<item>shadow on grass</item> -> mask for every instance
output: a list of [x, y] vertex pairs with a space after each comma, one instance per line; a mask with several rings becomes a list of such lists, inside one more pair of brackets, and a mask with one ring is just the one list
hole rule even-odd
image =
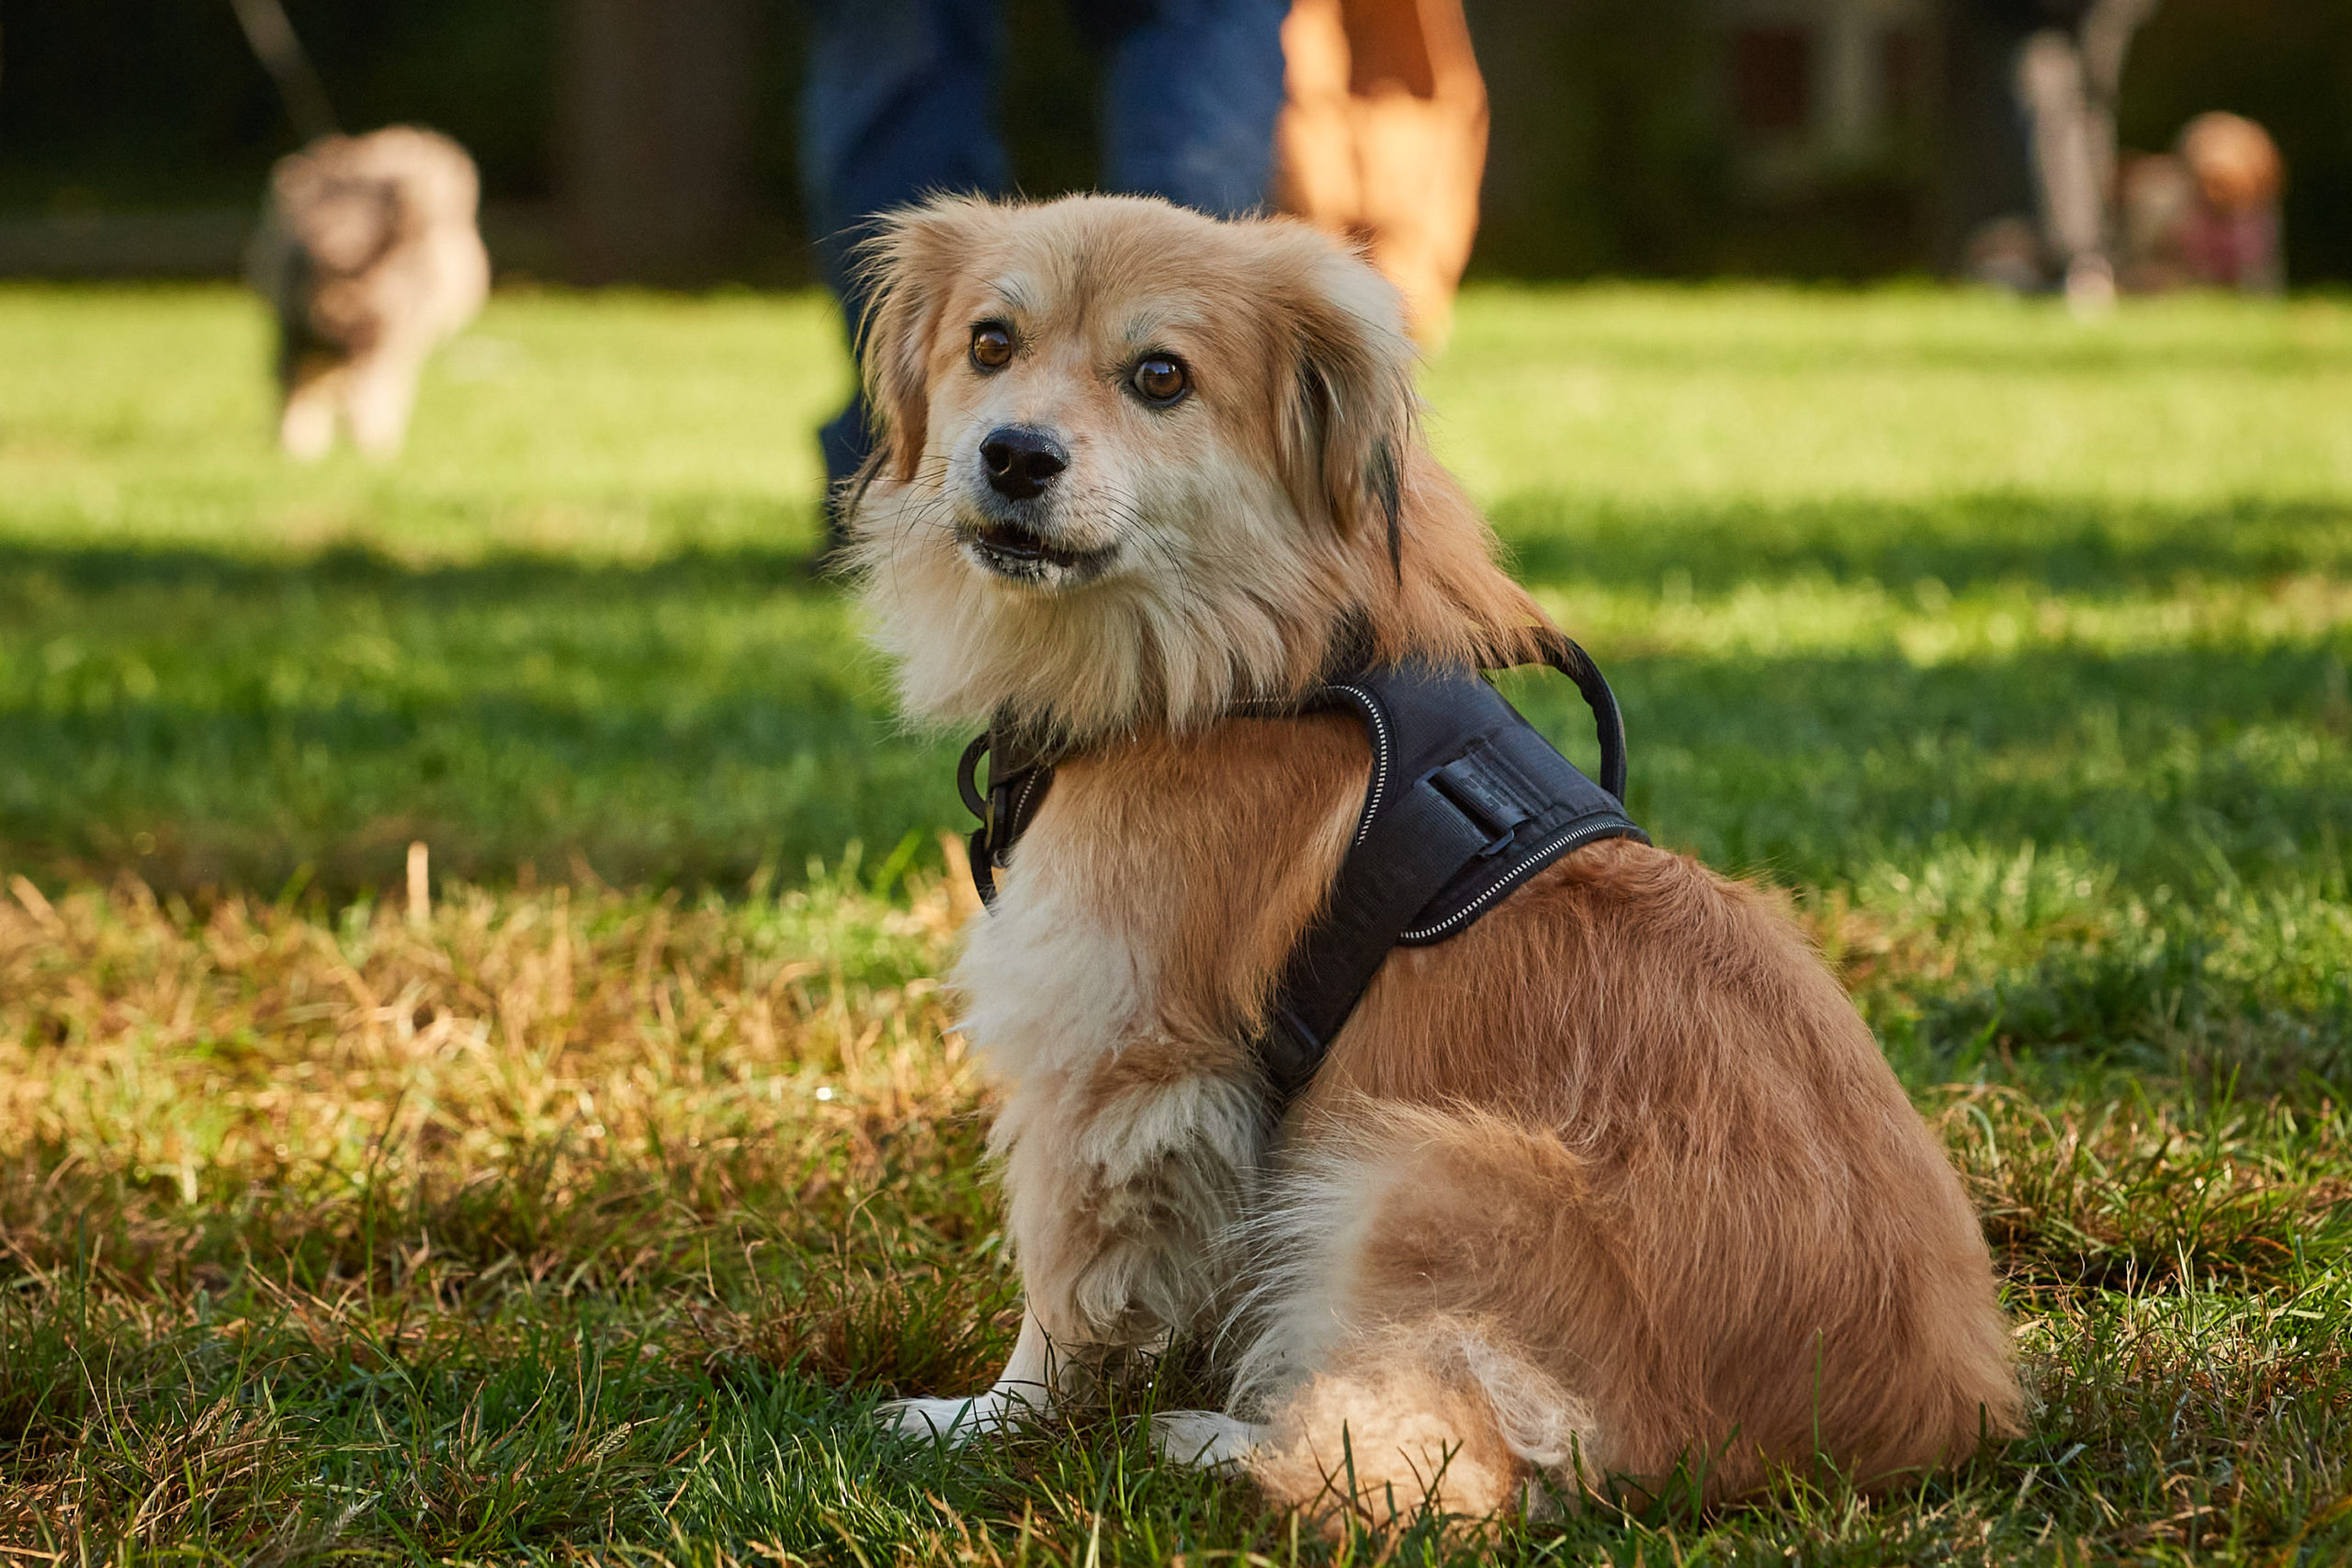
[[[888, 715], [838, 689], [811, 703], [770, 696], [750, 668], [686, 701], [654, 671], [601, 680], [592, 697], [495, 690], [346, 694], [330, 702], [278, 697], [261, 682], [206, 704], [125, 696], [91, 709], [0, 711], [0, 744], [12, 775], [0, 788], [0, 840], [11, 863], [54, 877], [131, 869], [161, 889], [240, 885], [274, 892], [304, 867], [331, 896], [396, 881], [409, 840], [432, 841], [439, 868], [469, 878], [568, 874], [575, 856], [608, 880], [738, 886], [763, 863], [790, 874], [860, 839], [875, 851], [963, 825], [952, 785], [952, 747], [898, 732]], [[1898, 657], [1745, 660], [1635, 659], [1612, 666], [1634, 736], [1632, 807], [1663, 839], [1722, 864], [1802, 884], [1834, 884], [1943, 840], [2077, 845], [2134, 886], [2254, 881], [2293, 868], [2329, 836], [2352, 842], [2352, 785], [2342, 736], [2324, 722], [2324, 655], [2275, 649], [2245, 655], [2038, 653], [1989, 663], [1917, 668]], [[1590, 745], [1572, 694], [1542, 689], [1521, 694], [1532, 718], [1577, 754]]]
[[2014, 581], [2072, 595], [2100, 596], [2194, 575], [2208, 580], [2261, 582], [2299, 573], [2343, 570], [2352, 559], [2352, 505], [2247, 497], [2194, 506], [1980, 492], [1919, 504], [1894, 501], [1640, 507], [1531, 491], [1505, 498], [1491, 513], [1520, 574], [1532, 581], [1582, 581], [1651, 591], [1677, 574], [1698, 592], [1721, 592], [1747, 584], [1809, 576], [1902, 587], [1930, 578], [1953, 590]]
[[839, 590], [813, 577], [808, 554], [801, 546], [707, 547], [692, 546], [641, 561], [552, 552], [503, 549], [469, 561], [413, 563], [364, 546], [345, 543], [307, 554], [242, 553], [189, 547], [37, 546], [20, 540], [0, 543], [0, 580], [35, 573], [73, 592], [103, 593], [134, 588], [202, 588], [224, 593], [272, 594], [297, 589], [413, 594], [435, 601], [476, 598], [498, 600], [583, 591], [642, 593], [720, 585], [733, 591], [785, 592], [811, 599], [831, 599]]
[[332, 898], [397, 882], [409, 839], [431, 840], [437, 871], [475, 878], [570, 874], [581, 862], [611, 881], [740, 885], [763, 864], [795, 876], [812, 856], [834, 861], [856, 839], [884, 852], [915, 825], [950, 819], [955, 799], [946, 752], [900, 728], [837, 590], [809, 581], [799, 555], [784, 551], [682, 552], [639, 565], [526, 554], [421, 568], [358, 548], [290, 560], [192, 550], [15, 547], [0, 551], [0, 862], [52, 880], [133, 871], [162, 890], [242, 886], [271, 892], [300, 877]]
[[[1998, 659], [1917, 667], [1899, 655], [1624, 659], [1609, 668], [1627, 716], [1632, 755], [1630, 805], [1663, 840], [1724, 866], [1815, 886], [1850, 882], [1884, 860], [1909, 861], [1934, 843], [1962, 840], [1997, 849], [2074, 846], [2105, 864], [2124, 886], [2253, 882], [2296, 868], [2332, 835], [2352, 834], [2352, 759], [2329, 697], [2329, 657], [2320, 649], [2278, 646], [2250, 651], [2206, 650], [2109, 656], [2076, 649], [2034, 649]], [[1590, 761], [1589, 720], [1564, 682], [1512, 683], [1513, 698], [1573, 755]]]
[[[2072, 594], [2096, 594], [2194, 577], [2254, 581], [2352, 567], [2352, 504], [2331, 501], [2245, 496], [2193, 504], [1984, 491], [1921, 502], [1884, 500], [1634, 505], [1539, 491], [1505, 495], [1490, 510], [1518, 574], [1533, 582], [1577, 580], [1645, 590], [1679, 572], [1698, 592], [1805, 576], [1902, 586], [1930, 577], [1951, 589], [2018, 581]], [[290, 590], [364, 592], [450, 603], [584, 593], [643, 594], [713, 588], [828, 601], [839, 589], [814, 580], [800, 545], [690, 547], [649, 560], [601, 559], [563, 553], [504, 550], [470, 561], [414, 564], [362, 546], [340, 545], [306, 556], [252, 555], [193, 547], [51, 547], [0, 542], [0, 581], [34, 575], [74, 593], [99, 594], [136, 588], [205, 589], [222, 593], [277, 594]]]
[[310, 886], [334, 899], [399, 884], [411, 840], [429, 842], [435, 874], [474, 881], [595, 875], [615, 884], [739, 888], [763, 869], [796, 881], [812, 860], [835, 863], [853, 841], [884, 854], [912, 831], [927, 843], [958, 812], [952, 779], [953, 749], [895, 734], [887, 716], [845, 704], [824, 712], [737, 691], [675, 711], [653, 698], [581, 704], [491, 693], [405, 701], [389, 709], [356, 701], [315, 705], [266, 701], [198, 707], [148, 700], [93, 713], [0, 713], [0, 745], [16, 774], [0, 791], [0, 862], [50, 880], [100, 879], [129, 870], [160, 891]]
[[[300, 877], [332, 898], [396, 882], [410, 839], [431, 841], [437, 871], [475, 878], [567, 875], [581, 862], [609, 880], [738, 887], [763, 865], [788, 875], [860, 839], [876, 853], [960, 826], [948, 740], [907, 734], [837, 592], [808, 583], [794, 555], [690, 551], [637, 566], [525, 555], [416, 569], [363, 550], [274, 562], [194, 550], [0, 548], [0, 863], [51, 880], [132, 871], [163, 890], [243, 886], [271, 893]], [[2340, 662], [2318, 639], [2112, 654], [2065, 645], [1920, 667], [1894, 650], [1611, 658], [1633, 738], [1633, 807], [1662, 838], [1724, 865], [1801, 884], [1835, 885], [1942, 840], [2081, 846], [2129, 886], [2263, 879], [2352, 830]], [[1944, 574], [1964, 583], [2030, 568], [2056, 588], [2181, 570], [2257, 574], [2336, 560], [2335, 514], [2319, 507], [2258, 509], [2235, 534], [2184, 511], [2130, 521], [2089, 508], [2028, 513], [2011, 525], [1871, 511], [1706, 516], [1671, 529], [1623, 516], [1587, 523], [1601, 568], [1628, 583], [1646, 583], [1662, 562], [1728, 583], [1786, 570]], [[1511, 688], [1539, 724], [1577, 750], [1589, 727], [1571, 693], [1555, 682]], [[1536, 575], [1580, 561], [1569, 539], [1544, 535]]]

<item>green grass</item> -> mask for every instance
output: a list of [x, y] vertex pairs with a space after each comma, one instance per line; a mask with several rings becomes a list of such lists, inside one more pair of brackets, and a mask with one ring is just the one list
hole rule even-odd
[[[903, 733], [849, 610], [803, 577], [818, 481], [810, 430], [847, 386], [834, 325], [814, 299], [503, 297], [432, 374], [406, 460], [289, 470], [269, 454], [259, 311], [224, 292], [0, 290], [0, 1562], [1165, 1560], [1326, 1558], [1247, 1490], [1150, 1464], [1128, 1418], [1216, 1385], [1197, 1350], [1135, 1369], [1056, 1428], [956, 1458], [881, 1443], [863, 1416], [884, 1394], [970, 1388], [1006, 1347], [1012, 1285], [978, 1148], [984, 1101], [937, 989], [957, 910], [935, 839], [958, 825], [946, 739]], [[2044, 309], [1962, 295], [1615, 290], [1475, 293], [1428, 384], [1433, 437], [1489, 507], [1528, 580], [1611, 671], [1633, 729], [1634, 808], [1661, 840], [1787, 886], [1968, 1178], [1994, 1243], [2041, 1408], [2027, 1438], [1899, 1498], [1796, 1495], [1709, 1517], [1669, 1506], [1510, 1531], [1492, 1551], [1523, 1562], [2336, 1562], [2352, 1554], [2352, 307], [2174, 300], [2087, 329]], [[437, 899], [422, 924], [396, 906], [404, 846], [431, 842]], [[1529, 711], [1566, 737], [1579, 716], [1557, 683], [1520, 682]], [[1427, 1529], [1348, 1559], [1467, 1554]]]

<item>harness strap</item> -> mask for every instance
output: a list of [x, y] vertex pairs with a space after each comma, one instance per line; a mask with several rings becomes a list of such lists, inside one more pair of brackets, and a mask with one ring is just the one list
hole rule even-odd
[[1495, 690], [1473, 672], [1410, 666], [1366, 672], [1329, 691], [1363, 718], [1374, 752], [1372, 775], [1355, 838], [1339, 870], [1325, 913], [1302, 936], [1284, 967], [1258, 1050], [1272, 1087], [1285, 1102], [1305, 1089], [1393, 947], [1429, 945], [1460, 933], [1514, 888], [1569, 852], [1606, 838], [1647, 839], [1622, 810], [1625, 767], [1622, 718], [1606, 684], [1581, 649], [1565, 638], [1552, 664], [1575, 677], [1594, 711], [1607, 789], [1578, 772]]
[[[1546, 662], [1573, 679], [1593, 714], [1602, 760], [1599, 784], [1579, 773], [1475, 671], [1411, 664], [1371, 670], [1325, 686], [1290, 713], [1338, 709], [1353, 712], [1368, 731], [1374, 760], [1356, 832], [1337, 873], [1327, 907], [1289, 955], [1257, 1048], [1271, 1086], [1283, 1103], [1304, 1089], [1393, 947], [1434, 944], [1459, 933], [1529, 877], [1577, 848], [1608, 838], [1648, 839], [1623, 812], [1627, 763], [1622, 715], [1604, 678], [1578, 645], [1561, 635], [1546, 641]], [[1001, 722], [968, 745], [958, 766], [958, 790], [981, 823], [969, 837], [972, 877], [984, 904], [996, 898], [995, 873], [1029, 826], [1052, 783], [1054, 756]], [[978, 787], [981, 759], [990, 761], [989, 788]]]
[[1427, 781], [1420, 781], [1361, 830], [1342, 866], [1328, 909], [1294, 951], [1271, 1007], [1267, 1032], [1258, 1043], [1258, 1053], [1278, 1097], [1286, 1101], [1305, 1089], [1336, 1034], [1403, 931], [1441, 885], [1484, 849], [1488, 836]]

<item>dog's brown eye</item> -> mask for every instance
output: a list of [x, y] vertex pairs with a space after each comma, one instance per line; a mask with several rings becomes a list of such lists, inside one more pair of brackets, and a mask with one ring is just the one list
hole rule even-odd
[[1131, 384], [1138, 394], [1148, 401], [1158, 404], [1172, 403], [1185, 393], [1189, 385], [1188, 374], [1181, 362], [1165, 355], [1152, 355], [1139, 361], [1131, 377]]
[[1012, 342], [1010, 331], [999, 323], [986, 323], [973, 329], [969, 355], [977, 367], [991, 370], [1001, 368], [1008, 364], [1012, 355]]

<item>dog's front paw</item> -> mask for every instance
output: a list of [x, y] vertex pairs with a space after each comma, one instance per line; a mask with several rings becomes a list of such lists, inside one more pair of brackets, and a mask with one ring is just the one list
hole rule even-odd
[[1015, 1396], [995, 1391], [971, 1397], [915, 1397], [888, 1402], [877, 1408], [877, 1419], [887, 1427], [907, 1437], [936, 1440], [958, 1447], [978, 1436], [998, 1434], [1010, 1428], [1027, 1406]]
[[1159, 1413], [1151, 1418], [1152, 1439], [1162, 1459], [1186, 1466], [1222, 1472], [1238, 1469], [1266, 1435], [1266, 1427], [1212, 1411], [1185, 1410]]

